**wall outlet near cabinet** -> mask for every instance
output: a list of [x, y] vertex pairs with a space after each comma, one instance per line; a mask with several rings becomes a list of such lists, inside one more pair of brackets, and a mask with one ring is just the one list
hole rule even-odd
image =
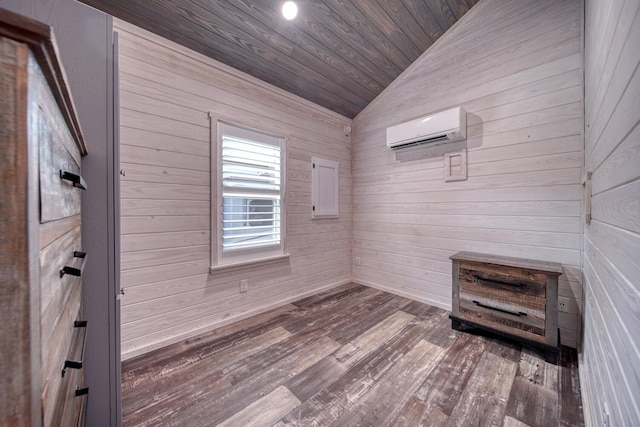
[[557, 301], [558, 311], [563, 312], [568, 312], [569, 308], [569, 299], [566, 297], [558, 297], [558, 303]]
[[362, 265], [362, 261], [361, 257], [355, 257], [355, 265]]
[[240, 293], [243, 293], [248, 291], [248, 280], [246, 279], [242, 279], [244, 280], [240, 280]]

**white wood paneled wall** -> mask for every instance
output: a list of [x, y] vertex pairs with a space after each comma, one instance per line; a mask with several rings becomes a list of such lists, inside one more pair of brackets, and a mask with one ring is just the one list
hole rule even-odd
[[[296, 299], [303, 295], [346, 282], [350, 279], [351, 207], [351, 162], [350, 139], [343, 130], [350, 120], [273, 87], [146, 31], [117, 20], [114, 25], [120, 36], [121, 166], [123, 170], [121, 202], [121, 249], [122, 285], [126, 292], [122, 300], [122, 359], [128, 358]], [[211, 152], [208, 111], [218, 117], [289, 136], [286, 161], [287, 177], [287, 247], [291, 256], [288, 261], [210, 273], [211, 191], [210, 178]], [[338, 161], [340, 165], [340, 219], [311, 220], [311, 156]], [[239, 294], [240, 279], [249, 279], [249, 292]]]
[[585, 312], [585, 332], [580, 372], [587, 419], [594, 425], [603, 425], [603, 415], [606, 407], [610, 416], [609, 425], [637, 425], [640, 421], [640, 309], [640, 41], [640, 0], [617, 1], [587, 0], [585, 6], [585, 170], [593, 172], [592, 189], [592, 222], [585, 226], [584, 240]]
[[[354, 119], [352, 144], [353, 168], [353, 256], [359, 258], [353, 267], [354, 280], [445, 308], [451, 307], [451, 263], [448, 256], [463, 250], [560, 262], [566, 267], [560, 283], [560, 295], [571, 298], [570, 313], [561, 313], [560, 320], [562, 343], [575, 347], [580, 328], [581, 287], [581, 177], [583, 161], [583, 126], [581, 0], [528, 1], [482, 0], [363, 111]], [[414, 149], [397, 157], [386, 146], [385, 127], [459, 105], [467, 109], [468, 139], [462, 146], [468, 148], [468, 177], [467, 181], [445, 182], [443, 178], [443, 149], [460, 150], [460, 144], [430, 149]]]

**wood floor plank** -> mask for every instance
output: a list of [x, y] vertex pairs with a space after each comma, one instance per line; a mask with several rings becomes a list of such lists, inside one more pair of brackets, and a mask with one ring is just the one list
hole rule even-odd
[[220, 427], [235, 427], [242, 426], [265, 427], [270, 426], [288, 412], [297, 406], [301, 403], [286, 387], [280, 386], [264, 397], [256, 401], [226, 420], [217, 425]]
[[503, 421], [511, 387], [517, 370], [517, 364], [511, 358], [498, 355], [491, 351], [484, 351], [460, 399], [448, 421], [450, 425], [471, 426], [501, 425]]
[[546, 364], [542, 356], [517, 344], [477, 331], [473, 333], [452, 330], [447, 311], [359, 285], [347, 284], [130, 360], [123, 364], [122, 400], [123, 426], [202, 426], [206, 425], [247, 426], [273, 425], [280, 426], [416, 426], [501, 425], [518, 427], [539, 425], [582, 426], [583, 422], [576, 354], [574, 350], [563, 349], [559, 366]]
[[485, 349], [484, 340], [480, 337], [465, 334], [461, 334], [453, 345], [449, 349], [441, 362], [438, 366], [416, 391], [416, 397], [425, 403], [426, 412], [436, 408], [445, 415], [450, 416], [465, 388]]
[[478, 334], [480, 336], [484, 336], [486, 340], [486, 347], [485, 351], [494, 355], [500, 358], [504, 358], [516, 364], [517, 365], [520, 360], [520, 355], [522, 348], [520, 344], [511, 340], [506, 339], [502, 339], [491, 334], [480, 331], [475, 331], [474, 334]]
[[410, 314], [417, 316], [423, 312], [424, 312], [426, 306], [427, 307], [432, 307], [417, 301], [411, 301], [411, 302], [404, 307], [403, 306], [403, 311]]
[[130, 426], [157, 426], [164, 425], [168, 421], [180, 416], [184, 411], [189, 409], [189, 405], [184, 403], [208, 399], [212, 395], [221, 394], [224, 390], [228, 390], [231, 384], [226, 381], [222, 372], [217, 371], [212, 374], [197, 376], [202, 381], [175, 381], [170, 384], [164, 384], [165, 388], [159, 388], [154, 392], [146, 394], [140, 399], [136, 401], [135, 397], [123, 396], [123, 425]]
[[404, 328], [410, 321], [414, 319], [413, 315], [398, 311], [390, 316], [349, 343], [345, 345], [336, 352], [335, 356], [338, 361], [346, 365], [352, 365], [354, 361], [362, 359], [364, 355], [368, 354], [373, 350], [379, 347], [388, 337], [392, 336]]
[[558, 381], [559, 387], [558, 391], [559, 403], [559, 426], [564, 427], [574, 426], [579, 427], [584, 426], [583, 413], [583, 407], [582, 403], [578, 369], [578, 361], [577, 354], [574, 350], [567, 347], [562, 347], [560, 357], [560, 365], [558, 369], [559, 376]]
[[395, 418], [391, 420], [390, 425], [407, 426], [427, 425], [432, 426], [445, 425], [464, 390], [468, 381], [485, 349], [485, 342], [484, 338], [463, 333], [458, 336], [455, 342], [448, 350], [438, 365], [416, 390], [413, 396], [407, 400], [404, 406], [398, 413]]
[[394, 316], [389, 316], [359, 336], [352, 342], [342, 347], [338, 351], [290, 380], [287, 385], [301, 400], [305, 400], [313, 396], [317, 391], [321, 390], [335, 382], [346, 370], [388, 340], [413, 319], [411, 315], [401, 312], [396, 312]]
[[414, 394], [414, 395], [410, 397], [389, 425], [409, 427], [418, 426], [428, 426], [433, 427], [446, 425], [449, 418], [449, 416], [445, 414], [437, 407], [427, 409], [427, 403], [419, 398]]
[[348, 370], [348, 365], [337, 361], [334, 355], [329, 355], [292, 378], [284, 384], [299, 399], [304, 402], [313, 396], [319, 391], [327, 387], [333, 383]]
[[377, 347], [364, 358], [354, 365], [334, 383], [319, 392], [283, 418], [281, 425], [331, 425], [361, 397], [383, 377], [424, 335], [424, 330], [415, 324], [409, 324], [397, 333], [384, 345]]
[[134, 377], [143, 376], [147, 372], [166, 366], [167, 362], [171, 359], [177, 359], [188, 354], [190, 358], [197, 352], [206, 354], [209, 347], [219, 339], [235, 339], [232, 335], [242, 332], [246, 335], [258, 335], [273, 325], [280, 325], [284, 319], [289, 319], [297, 308], [292, 305], [288, 304], [254, 316], [197, 336], [162, 348], [156, 349], [143, 355], [122, 362], [123, 383], [127, 383], [128, 377]]
[[[284, 326], [290, 333], [295, 333], [312, 328], [316, 328], [336, 322], [338, 318], [349, 321], [348, 317], [359, 315], [365, 313], [366, 309], [364, 305], [368, 300], [380, 294], [380, 291], [366, 287], [363, 291], [357, 292], [351, 292], [346, 298], [331, 298], [317, 302], [308, 306], [300, 307], [295, 314], [296, 318]], [[349, 310], [344, 309], [349, 308]]]
[[382, 307], [389, 301], [393, 299], [404, 300], [404, 298], [402, 297], [384, 292], [381, 291], [378, 295], [363, 302], [362, 306], [366, 308], [371, 311], [373, 311]]
[[519, 421], [515, 419], [508, 416], [506, 416], [504, 420], [504, 422], [503, 427], [530, 427], [529, 425]]
[[327, 337], [311, 341], [299, 351], [279, 360], [263, 370], [237, 384], [226, 393], [214, 400], [210, 399], [193, 402], [179, 416], [172, 419], [168, 425], [185, 426], [214, 425], [225, 420], [260, 398], [276, 389], [290, 378], [312, 365], [337, 349], [339, 344]]
[[[154, 369], [151, 368], [133, 377], [124, 383], [122, 390], [134, 393], [144, 393], [150, 388], [163, 386], [162, 380], [170, 379], [174, 375], [183, 376], [191, 369], [198, 370], [203, 373], [208, 371], [208, 366], [214, 366], [216, 370], [222, 370], [231, 364], [257, 353], [272, 345], [278, 343], [292, 335], [281, 327], [277, 327], [253, 338], [248, 338], [244, 335], [239, 339], [230, 341], [226, 339], [224, 343], [215, 341], [219, 346], [207, 346], [182, 357], [176, 357], [169, 360], [158, 368]], [[206, 363], [208, 358], [215, 358], [215, 362]], [[126, 374], [131, 377], [131, 372]]]
[[448, 316], [450, 314], [443, 309], [426, 306], [428, 307], [423, 314], [418, 315], [416, 318], [416, 322], [422, 322], [428, 329], [428, 333], [425, 337], [425, 339], [433, 344], [446, 349], [450, 347], [454, 342], [459, 333], [451, 328], [451, 322]]
[[533, 427], [542, 427], [550, 425], [557, 425], [558, 421], [558, 366], [546, 362], [535, 355], [529, 350], [523, 349], [515, 378], [512, 386], [506, 411], [506, 415], [522, 422], [526, 421]]
[[[232, 345], [226, 345], [221, 349], [210, 346], [210, 352], [204, 355], [200, 351], [196, 351], [191, 355], [170, 360], [160, 369], [152, 370], [123, 384], [123, 417], [125, 421], [143, 419], [149, 408], [155, 406], [157, 400], [161, 398], [166, 405], [180, 401], [186, 395], [190, 395], [192, 389], [196, 388], [203, 378], [207, 378], [207, 383], [213, 386], [216, 382], [220, 382], [215, 390], [221, 390], [232, 384], [220, 371], [229, 365], [256, 353], [290, 336], [283, 328], [278, 327], [250, 340], [236, 342]], [[157, 391], [170, 390], [172, 394], [164, 396]]]
[[389, 420], [394, 418], [411, 395], [421, 382], [437, 365], [445, 353], [445, 349], [432, 344], [422, 339], [386, 374], [387, 380], [380, 381], [361, 397], [351, 409], [337, 420], [336, 424], [342, 426], [358, 426], [365, 425], [376, 426], [389, 425]]
[[308, 307], [321, 304], [326, 301], [332, 300], [336, 302], [348, 297], [353, 294], [361, 292], [367, 289], [366, 287], [352, 283], [348, 283], [341, 286], [313, 295], [304, 298], [293, 302], [292, 304], [298, 307]]
[[[236, 384], [255, 375], [264, 370], [268, 369], [282, 360], [294, 357], [315, 341], [321, 339], [325, 339], [332, 342], [335, 342], [324, 335], [321, 330], [314, 334], [299, 335], [290, 335], [285, 339], [275, 343], [247, 357], [237, 360], [228, 367], [224, 368], [223, 372], [232, 384]], [[340, 346], [336, 342], [336, 347]]]
[[358, 321], [351, 324], [349, 328], [337, 328], [328, 335], [341, 344], [346, 344], [362, 333], [374, 326], [384, 319], [405, 306], [409, 301], [401, 297], [391, 296], [390, 299], [388, 294], [382, 294], [367, 301], [364, 305], [368, 310], [358, 317]]

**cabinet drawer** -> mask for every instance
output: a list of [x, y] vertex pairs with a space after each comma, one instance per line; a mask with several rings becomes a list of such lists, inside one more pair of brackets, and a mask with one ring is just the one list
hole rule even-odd
[[64, 273], [61, 277], [61, 270], [68, 267], [81, 271], [82, 264], [84, 259], [77, 256], [81, 248], [81, 231], [79, 226], [69, 230], [43, 248], [40, 253], [40, 303], [38, 308], [40, 312], [40, 333], [41, 379], [43, 388], [42, 403], [43, 416], [46, 424], [52, 420], [61, 394], [68, 379], [61, 375], [64, 364], [73, 345], [74, 335], [74, 320], [78, 319], [81, 308], [81, 295], [82, 277]]
[[460, 318], [464, 319], [496, 329], [505, 332], [540, 342], [544, 342], [545, 338], [545, 314], [544, 310], [537, 310], [512, 304], [507, 302], [496, 300], [462, 292], [460, 293], [459, 314]]
[[[74, 289], [81, 287], [82, 277], [71, 274], [62, 274], [61, 271], [66, 267], [81, 270], [85, 259], [78, 256], [82, 250], [81, 233], [80, 227], [76, 227], [63, 235], [41, 250], [40, 255], [40, 305], [42, 324], [42, 336], [46, 338], [46, 330], [55, 326], [61, 313], [66, 307]], [[43, 340], [43, 346], [48, 347], [48, 343]]]
[[60, 395], [54, 412], [52, 418], [52, 425], [64, 427], [84, 426], [84, 413], [86, 409], [86, 400], [88, 395], [88, 391], [84, 386], [84, 376], [82, 370], [69, 370], [65, 376], [60, 391]]
[[85, 393], [81, 391], [84, 385], [83, 362], [86, 336], [86, 322], [77, 320], [65, 325], [67, 335], [71, 335], [70, 341], [64, 352], [64, 357], [56, 365], [52, 376], [45, 386], [45, 390], [58, 390], [57, 396], [50, 396], [46, 394], [43, 398], [45, 425], [70, 426], [77, 426], [78, 415], [83, 402], [86, 398]]
[[459, 290], [463, 292], [485, 298], [496, 300], [506, 304], [510, 304], [529, 309], [538, 310], [544, 313], [546, 297], [546, 275], [538, 272], [512, 267], [498, 267], [486, 264], [467, 262], [461, 262], [459, 269]]
[[[53, 330], [50, 330], [49, 339], [50, 347], [46, 349], [43, 348], [43, 355], [41, 367], [41, 378], [43, 389], [42, 401], [43, 409], [43, 414], [45, 421], [50, 420], [56, 409], [61, 393], [65, 393], [61, 390], [73, 370], [69, 368], [63, 377], [62, 371], [68, 358], [74, 346], [74, 319], [77, 319], [80, 311], [80, 303], [79, 298], [73, 298], [70, 303], [65, 312], [61, 314], [62, 319]], [[79, 292], [74, 293], [79, 296]], [[46, 357], [43, 356], [46, 351]], [[46, 421], [45, 425], [49, 425]]]
[[39, 158], [40, 204], [40, 219], [42, 223], [79, 214], [81, 207], [81, 191], [83, 186], [80, 182], [80, 151], [72, 141], [71, 136], [66, 128], [61, 128], [41, 114], [38, 118]]

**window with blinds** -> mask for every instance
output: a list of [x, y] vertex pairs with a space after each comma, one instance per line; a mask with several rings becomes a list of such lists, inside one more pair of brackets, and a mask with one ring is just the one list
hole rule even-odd
[[222, 257], [250, 252], [262, 255], [263, 251], [282, 251], [283, 242], [282, 225], [282, 138], [234, 126], [220, 122], [220, 155], [221, 163], [219, 172], [221, 180], [222, 201], [220, 234]]

